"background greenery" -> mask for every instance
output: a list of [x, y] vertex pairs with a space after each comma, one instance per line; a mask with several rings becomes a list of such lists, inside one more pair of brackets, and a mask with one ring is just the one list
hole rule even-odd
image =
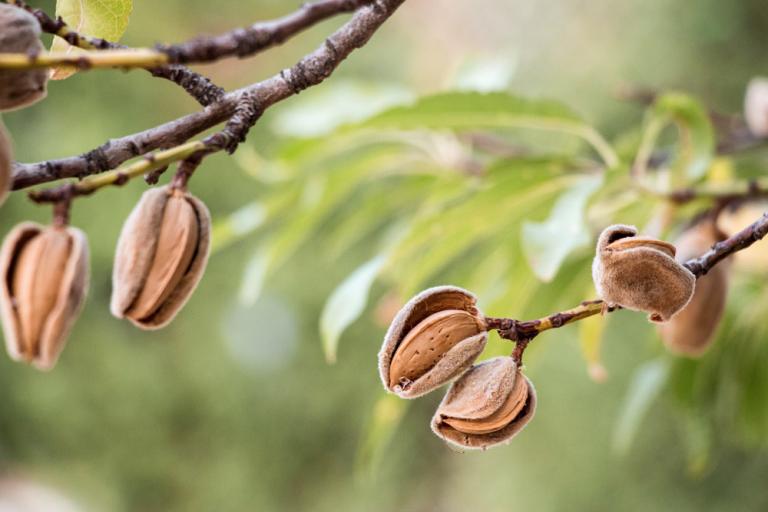
[[[650, 124], [675, 119], [695, 143], [692, 157], [679, 149], [674, 130], [663, 131], [659, 144], [679, 156], [661, 175], [690, 182], [762, 175], [767, 163], [760, 152], [728, 161], [711, 159], [711, 133], [698, 103], [687, 96], [670, 96], [648, 112], [615, 98], [624, 83], [688, 91], [711, 108], [738, 113], [746, 81], [763, 70], [768, 39], [768, 12], [760, 1], [631, 0], [620, 2], [408, 1], [363, 50], [353, 55], [328, 82], [270, 110], [235, 157], [215, 156], [206, 161], [190, 187], [208, 204], [216, 221], [215, 250], [200, 287], [176, 322], [160, 332], [144, 333], [108, 315], [113, 250], [122, 222], [146, 186], [140, 180], [76, 202], [72, 220], [91, 238], [93, 280], [88, 304], [55, 371], [45, 375], [0, 357], [0, 467], [7, 476], [28, 478], [57, 488], [88, 510], [132, 511], [207, 510], [580, 510], [764, 510], [768, 503], [763, 480], [768, 467], [768, 356], [761, 319], [766, 302], [763, 273], [737, 270], [728, 315], [716, 347], [697, 363], [667, 356], [643, 315], [622, 312], [541, 335], [527, 352], [528, 371], [541, 399], [535, 420], [511, 445], [482, 453], [455, 453], [430, 433], [428, 424], [441, 393], [410, 403], [384, 397], [374, 363], [388, 316], [415, 291], [432, 284], [451, 283], [475, 290], [486, 313], [532, 319], [593, 297], [588, 266], [594, 234], [613, 220], [646, 226], [661, 210], [658, 202], [632, 189], [625, 172]], [[141, 72], [93, 71], [51, 85], [47, 101], [2, 118], [14, 136], [19, 160], [41, 160], [75, 153], [194, 110], [195, 104], [173, 86]], [[129, 46], [180, 40], [202, 32], [217, 33], [250, 20], [278, 16], [295, 7], [282, 2], [137, 1], [124, 41]], [[340, 20], [326, 22], [275, 51], [245, 61], [229, 60], [202, 69], [227, 89], [267, 77], [315, 47]], [[590, 135], [592, 125], [614, 143], [622, 163], [602, 177], [600, 156], [584, 141], [561, 130]], [[25, 218], [46, 222], [50, 211], [29, 204], [20, 192], [3, 205], [1, 232]], [[476, 149], [466, 134], [491, 134], [525, 154], [509, 158]], [[669, 236], [701, 203], [674, 213]], [[588, 375], [602, 360], [610, 378], [598, 385]], [[486, 357], [511, 349], [493, 335]], [[557, 131], [528, 129], [545, 121]], [[534, 233], [564, 233], [571, 235], [536, 238]]]

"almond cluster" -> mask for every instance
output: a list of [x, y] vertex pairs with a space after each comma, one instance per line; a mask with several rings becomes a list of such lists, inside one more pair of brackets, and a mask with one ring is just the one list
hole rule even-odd
[[485, 319], [476, 306], [476, 297], [468, 291], [453, 286], [442, 286], [425, 290], [410, 300], [398, 313], [389, 328], [378, 356], [380, 377], [385, 388], [403, 398], [415, 398], [428, 393], [456, 378], [432, 420], [432, 429], [439, 437], [461, 448], [482, 449], [508, 442], [530, 421], [535, 410], [536, 400], [533, 386], [510, 357], [497, 358], [472, 366], [486, 345], [488, 334]]

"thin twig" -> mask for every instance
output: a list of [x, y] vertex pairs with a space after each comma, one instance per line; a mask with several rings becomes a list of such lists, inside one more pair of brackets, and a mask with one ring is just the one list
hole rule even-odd
[[43, 183], [71, 177], [83, 177], [117, 168], [125, 161], [158, 149], [178, 146], [198, 134], [230, 118], [234, 113], [243, 96], [248, 95], [258, 102], [261, 109], [266, 109], [277, 103], [325, 80], [352, 51], [365, 45], [378, 28], [391, 16], [404, 0], [379, 0], [374, 3], [359, 8], [350, 20], [325, 40], [323, 44], [313, 52], [303, 58], [295, 65], [263, 81], [229, 93], [219, 101], [200, 111], [134, 134], [111, 140], [96, 149], [74, 157], [28, 164], [16, 162], [13, 167], [13, 189], [20, 189]]
[[[577, 307], [534, 320], [522, 321], [510, 318], [486, 318], [489, 329], [497, 330], [501, 337], [518, 343], [516, 350], [520, 362], [522, 354], [529, 342], [542, 332], [555, 328], [559, 328], [572, 323], [602, 313], [608, 313], [621, 308], [610, 308], [603, 300], [584, 301]], [[707, 274], [710, 269], [729, 256], [750, 246], [768, 235], [768, 211], [752, 224], [730, 237], [713, 245], [711, 249], [699, 257], [687, 260], [684, 264], [697, 278]]]

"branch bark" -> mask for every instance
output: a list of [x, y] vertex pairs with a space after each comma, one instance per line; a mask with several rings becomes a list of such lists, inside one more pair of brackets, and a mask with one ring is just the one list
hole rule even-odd
[[[501, 337], [521, 344], [520, 357], [528, 343], [540, 333], [550, 329], [559, 328], [591, 316], [598, 314], [611, 312], [618, 308], [609, 308], [605, 302], [599, 299], [583, 302], [574, 308], [552, 314], [538, 319], [523, 321], [510, 318], [486, 318], [488, 327], [498, 331]], [[684, 264], [697, 278], [701, 277], [721, 261], [741, 250], [745, 249], [768, 235], [768, 211], [752, 224], [734, 235], [716, 244], [708, 251], [699, 257], [688, 260]]]
[[158, 149], [175, 147], [192, 137], [231, 118], [243, 95], [249, 95], [264, 110], [281, 101], [325, 80], [354, 50], [365, 45], [378, 28], [391, 16], [405, 0], [378, 0], [361, 6], [349, 21], [326, 39], [322, 45], [293, 66], [265, 80], [226, 94], [222, 99], [200, 111], [143, 131], [108, 141], [97, 148], [77, 156], [35, 163], [14, 163], [12, 189], [16, 190], [60, 179], [75, 177], [79, 178], [113, 169], [130, 159]]
[[[202, 105], [206, 106], [220, 99], [225, 93], [224, 89], [211, 82], [208, 78], [181, 65], [158, 66], [146, 69], [154, 76], [165, 79], [173, 82], [180, 86]], [[81, 34], [73, 30], [60, 18], [54, 19], [41, 9], [32, 7], [22, 0], [10, 0], [11, 3], [35, 16], [44, 32], [55, 35], [64, 39], [71, 45], [88, 50], [103, 50], [126, 49], [127, 47], [114, 42]]]

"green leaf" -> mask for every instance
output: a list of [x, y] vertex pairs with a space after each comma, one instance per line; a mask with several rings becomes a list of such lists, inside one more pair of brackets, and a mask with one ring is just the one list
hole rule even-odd
[[613, 448], [617, 453], [624, 454], [628, 452], [643, 420], [666, 383], [670, 368], [669, 361], [665, 359], [656, 359], [642, 365], [636, 370], [628, 389], [626, 397], [614, 431]]
[[571, 252], [587, 244], [591, 238], [585, 222], [584, 210], [589, 197], [598, 189], [602, 182], [602, 175], [583, 177], [560, 197], [555, 204], [548, 219], [543, 222], [524, 221], [522, 228], [522, 243], [525, 256], [535, 275], [545, 282], [552, 281], [562, 264]]
[[[587, 370], [590, 377], [594, 382], [604, 382], [607, 378], [607, 372], [602, 362], [601, 353], [605, 330], [608, 321], [609, 320], [601, 315], [594, 315], [578, 322], [578, 330], [580, 345], [582, 356], [587, 364]], [[593, 291], [592, 285], [589, 291]]]
[[215, 222], [212, 228], [212, 238], [211, 251], [214, 252], [230, 244], [234, 241], [254, 231], [263, 225], [267, 217], [267, 209], [259, 202], [253, 202], [243, 206], [223, 219]]
[[[133, 4], [132, 0], [58, 0], [56, 4], [55, 16], [60, 16], [71, 28], [81, 34], [104, 39], [115, 42], [121, 38], [127, 27]], [[50, 51], [78, 52], [77, 48], [71, 46], [63, 39], [55, 37]], [[53, 68], [51, 78], [57, 80], [67, 78], [76, 72], [76, 68], [70, 67]]]
[[339, 339], [346, 328], [359, 318], [365, 309], [368, 299], [369, 291], [385, 260], [384, 255], [379, 255], [356, 269], [332, 292], [324, 307], [320, 320], [320, 330], [325, 357], [328, 363], [334, 363], [336, 359]]
[[380, 129], [412, 130], [417, 129], [435, 129], [442, 130], [451, 129], [464, 130], [485, 127], [508, 128], [520, 128], [564, 133], [579, 137], [591, 144], [609, 168], [618, 165], [618, 159], [610, 146], [597, 131], [585, 123], [569, 108], [557, 102], [545, 100], [531, 100], [504, 93], [451, 92], [425, 97], [410, 105], [391, 109], [382, 113], [355, 127], [364, 127]]
[[254, 304], [260, 295], [266, 278], [268, 269], [271, 261], [268, 246], [260, 246], [247, 263], [240, 289], [238, 297], [242, 306], [250, 306]]
[[342, 124], [360, 121], [387, 108], [413, 100], [413, 95], [409, 91], [397, 85], [347, 80], [337, 80], [332, 87], [311, 88], [294, 101], [281, 107], [272, 118], [272, 126], [275, 132], [283, 136], [311, 137], [327, 134]]
[[400, 399], [394, 395], [388, 394], [376, 399], [371, 416], [364, 430], [358, 449], [356, 467], [357, 478], [371, 478], [375, 475], [385, 454], [391, 440], [402, 420], [409, 405], [408, 401]]
[[682, 186], [700, 179], [706, 174], [715, 152], [715, 140], [714, 131], [707, 111], [696, 99], [681, 93], [668, 93], [658, 97], [650, 109], [646, 118], [643, 136], [635, 165], [645, 169], [663, 129], [671, 123], [678, 129], [678, 138], [674, 159], [671, 164], [675, 186]]

